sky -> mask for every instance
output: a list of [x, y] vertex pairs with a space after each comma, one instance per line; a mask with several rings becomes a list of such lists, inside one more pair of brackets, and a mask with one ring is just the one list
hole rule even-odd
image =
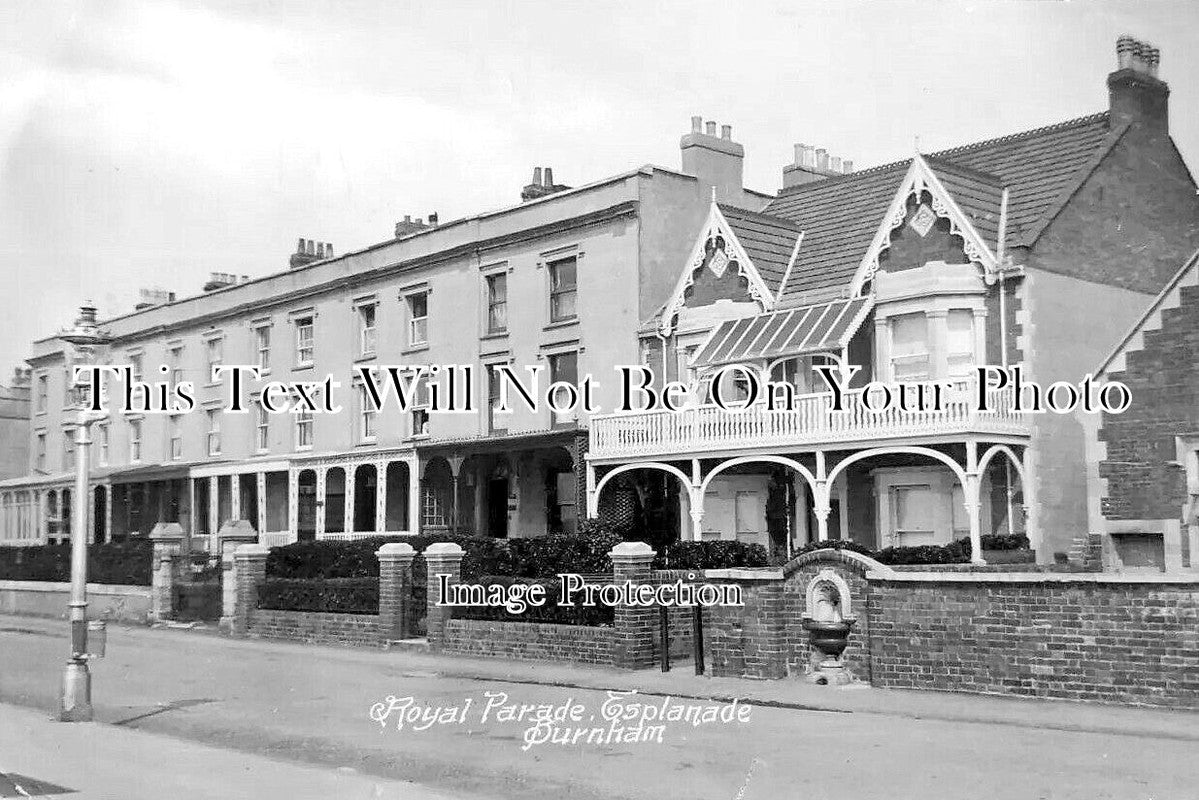
[[1199, 3], [1144, 0], [1125, 2], [1031, 0], [732, 3], [723, 2], [405, 1], [74, 2], [0, 2], [0, 335], [0, 383], [30, 354], [30, 343], [72, 323], [81, 300], [92, 299], [105, 317], [131, 311], [141, 287], [196, 294], [211, 271], [258, 277], [283, 270], [299, 236], [333, 243], [338, 254], [391, 238], [395, 220], [438, 212], [442, 222], [514, 204], [536, 165], [552, 166], [557, 183], [580, 185], [648, 163], [678, 169], [678, 141], [693, 114], [733, 126], [733, 138], [746, 146], [746, 185], [773, 193], [798, 141], [823, 147], [863, 168], [912, 155], [1011, 133], [1107, 109], [1106, 75], [1115, 67], [1115, 39], [1127, 32], [1162, 50], [1161, 77], [1171, 84], [1171, 134], [1195, 173], [1199, 155]]

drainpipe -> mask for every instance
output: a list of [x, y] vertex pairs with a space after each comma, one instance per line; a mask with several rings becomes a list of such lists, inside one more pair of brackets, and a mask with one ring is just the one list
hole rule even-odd
[[[1006, 257], [1005, 245], [1009, 196], [1009, 190], [1005, 187], [1002, 192], [997, 247], [1000, 325], [1000, 345], [1001, 365], [1006, 373], [1008, 365], [1008, 343], [1006, 313], [1005, 263]], [[1011, 481], [1011, 466], [1010, 459], [1004, 458], [1007, 532], [1009, 536], [1013, 533], [1013, 511]]]

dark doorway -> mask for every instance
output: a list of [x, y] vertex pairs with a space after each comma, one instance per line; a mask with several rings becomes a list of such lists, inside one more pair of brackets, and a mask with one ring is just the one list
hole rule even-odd
[[310, 540], [315, 539], [316, 531], [316, 473], [312, 470], [302, 470], [298, 477], [297, 534], [297, 540]]
[[488, 481], [487, 490], [488, 532], [492, 537], [503, 538], [508, 537], [508, 478], [493, 478]]
[[98, 486], [94, 488], [93, 519], [93, 525], [94, 541], [97, 543], [102, 543], [106, 541], [105, 534], [106, 520], [107, 516], [106, 511], [106, 488], [103, 486]]

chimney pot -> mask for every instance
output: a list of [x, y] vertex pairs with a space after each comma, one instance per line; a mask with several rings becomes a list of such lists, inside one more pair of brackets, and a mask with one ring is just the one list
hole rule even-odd
[[299, 237], [296, 252], [298, 254], [304, 254], [304, 239]]
[[801, 143], [794, 144], [794, 164], [800, 167], [803, 163], [803, 154], [805, 146]]
[[542, 184], [542, 171], [541, 167], [535, 167], [533, 172], [532, 185], [536, 186]]
[[841, 165], [841, 158], [837, 156], [832, 156], [830, 159], [830, 170], [835, 173], [841, 173], [842, 170]]
[[842, 162], [842, 170], [844, 174], [848, 174], [853, 172], [853, 161], [849, 159], [844, 159]]
[[705, 124], [705, 133], [710, 136], [715, 136], [717, 123], [714, 121], [707, 121]]
[[1136, 49], [1136, 40], [1132, 37], [1128, 35], [1121, 35], [1117, 41], [1117, 47], [1118, 69], [1125, 69], [1132, 68], [1132, 62]]
[[431, 212], [428, 216], [429, 225], [436, 227], [439, 221], [439, 216], [437, 212]]
[[823, 148], [817, 148], [816, 153], [816, 168], [821, 171], [827, 171], [828, 167], [828, 157], [827, 150]]
[[691, 116], [691, 131], [694, 133], [698, 133], [702, 132], [702, 127], [703, 121], [702, 116]]
[[543, 185], [547, 188], [552, 188], [553, 184], [553, 173], [551, 167], [545, 167], [543, 172], [544, 178], [544, 183]]
[[731, 136], [732, 126], [727, 124], [721, 126], [721, 138], [727, 140], [731, 140]]
[[815, 146], [803, 146], [803, 165], [809, 167], [815, 167], [816, 163], [815, 150], [816, 150]]

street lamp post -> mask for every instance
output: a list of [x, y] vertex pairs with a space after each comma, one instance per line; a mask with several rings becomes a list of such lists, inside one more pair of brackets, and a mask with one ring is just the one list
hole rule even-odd
[[[90, 426], [105, 416], [107, 412], [92, 412], [89, 385], [75, 376], [75, 482], [71, 532], [71, 572], [69, 610], [71, 629], [71, 655], [63, 672], [60, 721], [92, 721], [91, 678], [88, 665], [87, 569], [89, 474]], [[75, 366], [88, 363], [94, 358], [96, 346], [104, 342], [96, 322], [96, 308], [85, 302], [72, 330], [61, 335], [62, 339], [75, 348]]]

